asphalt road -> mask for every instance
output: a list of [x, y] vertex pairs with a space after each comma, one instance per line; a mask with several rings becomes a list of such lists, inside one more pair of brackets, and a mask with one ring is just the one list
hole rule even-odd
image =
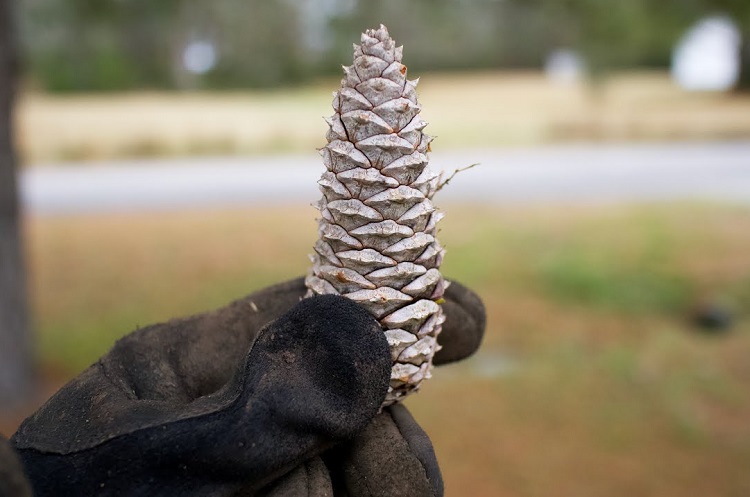
[[[459, 174], [437, 196], [439, 202], [487, 202], [499, 204], [526, 203], [611, 203], [667, 201], [682, 199], [704, 199], [750, 204], [750, 140], [718, 143], [591, 145], [571, 145], [524, 149], [475, 149], [432, 153], [431, 165], [449, 174], [457, 168], [479, 162], [479, 166]], [[247, 206], [261, 203], [308, 204], [318, 197], [316, 182], [323, 169], [319, 156], [312, 154], [303, 156], [289, 156], [169, 159], [82, 164], [40, 165], [24, 170], [21, 175], [21, 198], [27, 212], [38, 214], [176, 209], [209, 206]]]

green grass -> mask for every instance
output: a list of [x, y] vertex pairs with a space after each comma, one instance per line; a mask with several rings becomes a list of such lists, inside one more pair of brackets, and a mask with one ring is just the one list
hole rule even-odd
[[[700, 239], [700, 235], [692, 234], [683, 227], [670, 224], [676, 221], [662, 210], [653, 214], [645, 207], [627, 212], [607, 211], [594, 215], [571, 212], [569, 216], [556, 215], [548, 220], [542, 218], [548, 213], [525, 214], [519, 219], [511, 219], [508, 225], [498, 224], [491, 229], [481, 222], [473, 225], [454, 250], [468, 255], [456, 261], [448, 259], [447, 266], [482, 283], [499, 285], [502, 277], [502, 287], [536, 291], [549, 298], [562, 302], [630, 314], [639, 313], [675, 313], [685, 309], [700, 291], [679, 266], [678, 257], [688, 248], [683, 245]], [[577, 219], [573, 225], [567, 222], [554, 226], [561, 219]], [[739, 277], [734, 284], [741, 284]]]
[[[750, 396], [750, 305], [750, 213], [746, 207], [680, 204], [631, 207], [502, 208], [448, 205], [440, 236], [448, 248], [444, 273], [471, 286], [483, 297], [488, 309], [488, 332], [477, 358], [441, 369], [407, 404], [432, 437], [447, 483], [447, 495], [508, 496], [654, 496], [750, 495]], [[266, 285], [304, 273], [315, 232], [314, 209], [286, 209], [28, 218], [27, 235], [39, 358], [48, 375], [55, 371], [60, 381], [75, 374], [107, 350], [116, 339], [138, 326], [215, 307]], [[704, 301], [718, 301], [735, 310], [734, 327], [723, 336], [709, 336], [695, 330], [688, 319], [692, 307]]]
[[608, 254], [599, 250], [593, 251], [585, 247], [565, 246], [551, 251], [540, 259], [537, 271], [539, 282], [546, 293], [553, 298], [589, 306], [601, 307], [627, 313], [656, 312], [674, 312], [685, 308], [688, 303], [689, 293], [689, 283], [676, 270], [665, 267], [665, 261], [651, 259], [650, 253], [639, 253], [634, 260], [624, 260], [617, 258], [618, 253]]

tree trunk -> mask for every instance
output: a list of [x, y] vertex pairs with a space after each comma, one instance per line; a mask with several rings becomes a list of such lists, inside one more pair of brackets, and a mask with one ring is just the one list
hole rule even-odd
[[31, 351], [28, 327], [24, 274], [22, 258], [18, 197], [15, 169], [16, 165], [13, 138], [13, 105], [18, 65], [16, 46], [13, 37], [13, 9], [12, 0], [0, 0], [0, 409], [23, 401], [31, 392]]

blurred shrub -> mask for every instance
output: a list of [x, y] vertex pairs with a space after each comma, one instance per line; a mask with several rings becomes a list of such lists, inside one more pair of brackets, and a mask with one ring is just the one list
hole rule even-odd
[[[547, 53], [556, 48], [573, 48], [584, 55], [594, 76], [616, 68], [639, 66], [668, 66], [672, 47], [686, 27], [702, 16], [722, 11], [736, 18], [747, 39], [750, 32], [750, 3], [739, 0], [500, 0], [334, 0], [282, 0], [277, 2], [222, 0], [126, 0], [99, 2], [92, 0], [19, 0], [22, 43], [27, 55], [27, 75], [43, 89], [60, 91], [83, 90], [114, 90], [145, 87], [160, 88], [216, 88], [267, 87], [300, 82], [320, 75], [339, 74], [339, 66], [351, 57], [351, 44], [362, 30], [385, 23], [397, 41], [408, 46], [408, 64], [419, 71], [431, 69], [443, 70], [540, 67]], [[214, 46], [219, 57], [215, 66], [204, 74], [189, 74], [182, 65], [182, 54], [189, 42], [206, 41]]]
[[[418, 71], [429, 69], [450, 70], [469, 68], [540, 67], [547, 53], [555, 47], [580, 45], [581, 40], [591, 40], [592, 53], [603, 48], [614, 56], [626, 50], [628, 57], [619, 57], [625, 64], [667, 63], [672, 40], [653, 40], [644, 17], [643, 1], [627, 2], [592, 2], [581, 8], [574, 2], [561, 3], [484, 0], [386, 0], [368, 2], [353, 0], [286, 0], [277, 2], [220, 0], [201, 2], [197, 0], [137, 0], [98, 2], [91, 0], [20, 0], [22, 42], [27, 56], [27, 74], [37, 85], [52, 91], [115, 90], [146, 87], [166, 88], [274, 86], [302, 81], [319, 75], [338, 74], [340, 65], [351, 57], [351, 46], [362, 30], [384, 22], [398, 42], [408, 46], [408, 64]], [[187, 44], [194, 40], [207, 41], [216, 47], [218, 59], [214, 68], [202, 75], [188, 74], [180, 60]]]

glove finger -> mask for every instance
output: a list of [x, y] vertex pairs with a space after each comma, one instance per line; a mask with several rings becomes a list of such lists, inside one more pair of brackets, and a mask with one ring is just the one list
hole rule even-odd
[[[239, 488], [261, 488], [313, 456], [362, 429], [377, 412], [385, 396], [389, 383], [391, 360], [387, 342], [376, 320], [354, 302], [337, 295], [307, 298], [262, 330], [237, 375], [221, 390], [185, 405], [129, 397], [116, 389], [106, 387], [107, 377], [94, 369], [68, 398], [64, 392], [19, 430], [14, 440], [38, 495], [76, 495], [86, 488], [102, 485], [101, 495], [116, 495], [117, 489], [134, 488], [133, 494], [185, 494], [201, 489], [214, 495], [232, 495]], [[91, 439], [86, 431], [91, 424], [99, 424], [99, 440]], [[60, 429], [61, 420], [77, 418], [68, 429]]]
[[297, 305], [305, 290], [303, 278], [297, 278], [259, 291], [217, 310], [140, 329], [119, 340], [108, 354], [63, 387], [44, 406], [22, 423], [14, 438], [21, 446], [33, 446], [46, 452], [63, 454], [96, 446], [121, 434], [173, 421], [182, 417], [201, 414], [217, 407], [202, 402], [188, 410], [182, 409], [197, 399], [220, 391], [231, 379], [243, 362], [260, 329]]
[[350, 442], [336, 448], [326, 454], [325, 459], [333, 478], [334, 488], [339, 489], [339, 493], [354, 497], [371, 497], [383, 495], [406, 495], [418, 497], [441, 497], [443, 493], [443, 481], [437, 460], [430, 439], [403, 405], [397, 404], [387, 408]]
[[443, 308], [446, 319], [437, 341], [443, 347], [435, 355], [433, 361], [435, 365], [445, 364], [461, 360], [471, 355], [479, 348], [484, 334], [486, 323], [486, 315], [485, 308], [480, 297], [474, 292], [456, 281], [452, 281], [445, 291]]
[[390, 409], [393, 420], [402, 436], [407, 443], [412, 453], [421, 464], [425, 471], [428, 480], [435, 496], [443, 496], [443, 482], [441, 473], [432, 443], [425, 431], [419, 425], [405, 406], [399, 404], [394, 406]]
[[[302, 464], [291, 471], [254, 495], [258, 497], [329, 497], [333, 496], [333, 490], [330, 476], [328, 470], [323, 461], [320, 457], [315, 457], [310, 460]], [[242, 491], [238, 493], [242, 496]]]

